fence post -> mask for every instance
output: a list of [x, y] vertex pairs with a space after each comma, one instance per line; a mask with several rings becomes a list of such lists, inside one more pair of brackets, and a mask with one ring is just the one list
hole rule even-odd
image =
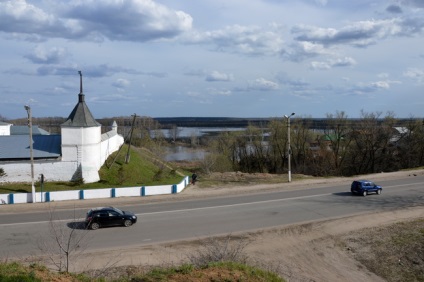
[[141, 191], [141, 196], [145, 196], [145, 186], [142, 186]]
[[9, 204], [14, 204], [14, 194], [9, 194]]
[[79, 198], [80, 200], [84, 199], [84, 190], [80, 190], [79, 193]]

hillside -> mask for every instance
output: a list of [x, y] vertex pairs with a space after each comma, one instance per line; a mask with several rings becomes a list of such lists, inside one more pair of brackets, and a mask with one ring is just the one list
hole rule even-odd
[[[146, 149], [132, 146], [129, 151], [129, 161], [126, 162], [128, 151], [128, 145], [123, 145], [121, 150], [111, 155], [106, 161], [99, 171], [100, 181], [95, 183], [84, 183], [83, 181], [75, 182], [50, 182], [47, 178], [42, 187], [44, 192], [49, 191], [63, 191], [70, 190], [91, 189], [113, 187], [129, 187], [143, 185], [147, 186], [154, 185], [175, 184], [180, 182], [185, 175], [191, 175], [184, 168], [180, 168], [176, 165], [164, 162], [150, 151]], [[6, 194], [11, 193], [31, 193], [31, 185], [28, 183], [2, 183], [0, 186], [0, 193]], [[35, 184], [36, 192], [41, 191], [41, 184], [38, 179]]]

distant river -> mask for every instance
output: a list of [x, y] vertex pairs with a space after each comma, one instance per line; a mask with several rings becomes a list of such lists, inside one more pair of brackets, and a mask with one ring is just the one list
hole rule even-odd
[[[180, 146], [172, 146], [166, 148], [165, 157], [165, 161], [185, 161], [202, 160], [208, 153], [203, 149], [197, 149], [188, 147]], [[183, 138], [202, 137], [217, 134], [221, 132], [240, 131], [246, 130], [246, 128], [239, 128], [241, 127], [234, 128], [212, 127], [178, 127], [176, 136], [179, 138]], [[173, 134], [173, 129], [160, 129], [160, 134], [167, 138], [172, 138]], [[157, 131], [151, 131], [150, 134], [152, 138], [155, 138]]]
[[[213, 136], [217, 135], [222, 132], [246, 131], [246, 127], [177, 127], [176, 138], [197, 138], [202, 137]], [[188, 147], [180, 146], [171, 146], [166, 148], [165, 157], [165, 161], [184, 161], [203, 160], [207, 153], [204, 149], [197, 149]], [[172, 139], [175, 129], [160, 129], [150, 131], [151, 138], [155, 138], [158, 133], [168, 139]], [[321, 132], [322, 130], [317, 129], [313, 129], [314, 132]], [[269, 133], [265, 132], [263, 136], [267, 136]]]
[[[232, 128], [214, 127], [177, 127], [177, 134], [178, 138], [182, 138], [199, 137], [218, 133], [222, 132], [239, 131], [243, 131], [247, 129], [243, 127]], [[171, 129], [160, 129], [161, 134], [167, 138], [172, 138], [173, 134], [172, 135], [173, 130]], [[154, 139], [157, 131], [154, 131], [154, 130], [150, 132], [151, 137]]]
[[171, 146], [173, 147], [168, 147], [166, 148], [165, 159], [167, 161], [188, 161], [203, 160], [207, 153], [204, 149], [195, 149], [182, 146]]

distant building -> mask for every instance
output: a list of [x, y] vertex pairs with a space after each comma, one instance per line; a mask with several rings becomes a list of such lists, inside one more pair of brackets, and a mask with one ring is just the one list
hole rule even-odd
[[[44, 175], [47, 181], [67, 181], [82, 180], [86, 183], [96, 182], [100, 180], [98, 171], [109, 156], [124, 144], [124, 138], [117, 133], [117, 125], [114, 121], [109, 132], [101, 134], [101, 124], [94, 119], [84, 100], [84, 95], [82, 89], [82, 76], [80, 76], [80, 92], [78, 96], [78, 102], [67, 119], [61, 126], [61, 135], [52, 135], [34, 125], [32, 138], [33, 146], [34, 176]], [[6, 175], [0, 178], [0, 182], [31, 182], [29, 134], [28, 126], [15, 126], [0, 121], [0, 166], [4, 171]]]
[[2, 136], [7, 135], [7, 136], [11, 134], [10, 131], [10, 127], [13, 125], [8, 123], [2, 122], [0, 120], [0, 136]]

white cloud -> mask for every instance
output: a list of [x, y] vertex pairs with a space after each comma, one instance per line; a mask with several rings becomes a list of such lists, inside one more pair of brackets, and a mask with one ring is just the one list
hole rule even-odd
[[280, 86], [276, 83], [272, 81], [264, 79], [265, 78], [259, 78], [249, 83], [249, 87], [247, 87], [251, 90], [268, 91], [273, 90], [277, 90], [279, 87]]
[[185, 35], [183, 40], [187, 43], [192, 44], [209, 44], [213, 46], [216, 51], [245, 54], [250, 55], [275, 55], [280, 53], [284, 46], [284, 42], [281, 30], [281, 26], [271, 23], [266, 29], [256, 26], [243, 26], [239, 25], [227, 26], [223, 29], [204, 32], [194, 31]]
[[352, 91], [357, 94], [362, 95], [366, 94], [367, 93], [374, 93], [381, 90], [389, 90], [393, 84], [399, 84], [402, 82], [398, 81], [383, 80], [379, 81], [378, 81], [366, 83], [359, 83], [354, 87]]
[[105, 95], [99, 96], [95, 96], [91, 97], [86, 95], [86, 101], [87, 99], [89, 103], [90, 102], [102, 104], [112, 103], [122, 101], [130, 101], [135, 100], [135, 97], [130, 96], [122, 94], [107, 94]]
[[312, 69], [316, 69], [325, 70], [330, 69], [334, 67], [343, 67], [352, 66], [356, 64], [356, 62], [353, 58], [347, 57], [343, 57], [345, 58], [331, 59], [325, 62], [319, 61], [313, 61], [310, 63]]
[[381, 89], [389, 89], [390, 87], [390, 83], [387, 81], [376, 81], [378, 82], [374, 82], [369, 85], [376, 88], [376, 89], [380, 88]]
[[227, 89], [221, 89], [209, 88], [208, 91], [211, 95], [228, 96], [232, 94], [232, 91]]
[[409, 69], [403, 73], [404, 76], [412, 79], [416, 81], [417, 83], [422, 84], [424, 83], [424, 70], [422, 69], [415, 68], [411, 68]]
[[[180, 116], [185, 113], [183, 106], [196, 102], [196, 107], [189, 108], [191, 116], [268, 116], [281, 115], [281, 104], [287, 104], [297, 113], [318, 117], [337, 110], [345, 110], [350, 117], [358, 116], [357, 108], [349, 105], [367, 105], [367, 110], [395, 111], [398, 116], [422, 115], [422, 108], [417, 104], [400, 103], [405, 99], [419, 101], [424, 81], [423, 59], [424, 33], [424, 2], [416, 0], [375, 1], [359, 0], [304, 0], [294, 1], [266, 0], [254, 1], [248, 5], [241, 1], [110, 0], [0, 0], [0, 92], [6, 106], [0, 105], [1, 116], [22, 118], [22, 103], [32, 99], [40, 102], [34, 105], [34, 115], [40, 116], [36, 107], [43, 105], [42, 115], [59, 116], [64, 113], [65, 106], [58, 108], [54, 105], [67, 105], [71, 111], [79, 88], [78, 70], [82, 70], [87, 102], [103, 102], [101, 106], [90, 107], [95, 116], [127, 115], [131, 113], [148, 116]], [[268, 90], [269, 95], [257, 95]], [[385, 99], [375, 99], [383, 94]]]
[[305, 25], [298, 25], [293, 28], [292, 32], [296, 40], [318, 43], [325, 45], [344, 44], [360, 47], [364, 47], [373, 44], [375, 44], [378, 39], [382, 39], [391, 36], [409, 36], [418, 34], [423, 30], [424, 22], [417, 20], [403, 20], [399, 18], [391, 18], [393, 19], [373, 20], [369, 20], [354, 22], [339, 29], [331, 28], [324, 28]]
[[205, 80], [208, 81], [214, 82], [215, 81], [231, 81], [233, 80], [233, 76], [232, 74], [228, 74], [216, 71], [212, 71], [206, 76]]
[[112, 85], [118, 89], [118, 90], [122, 90], [121, 91], [130, 86], [130, 84], [131, 84], [129, 80], [121, 78], [120, 78], [116, 80]]
[[312, 69], [326, 70], [331, 69], [331, 64], [328, 62], [322, 62], [316, 61], [312, 61], [310, 64]]
[[350, 57], [343, 57], [345, 58], [340, 58], [333, 60], [330, 61], [332, 66], [335, 67], [340, 67], [351, 66], [356, 65], [356, 61], [352, 58]]
[[67, 53], [65, 48], [59, 47], [51, 47], [48, 51], [45, 47], [41, 46], [37, 46], [33, 51], [33, 52], [25, 56], [27, 58], [33, 62], [39, 64], [55, 64], [59, 63], [66, 57]]
[[309, 42], [305, 41], [301, 41], [299, 42], [295, 42], [291, 44], [291, 50], [288, 49], [282, 53], [283, 57], [288, 59], [292, 61], [299, 62], [307, 59], [316, 57], [321, 56], [331, 55], [335, 55], [333, 52], [327, 49], [322, 45]]
[[141, 42], [159, 39], [172, 38], [192, 28], [192, 17], [181, 11], [175, 11], [150, 0], [138, 0], [116, 1], [111, 0], [99, 1], [58, 1], [50, 7], [54, 10], [45, 11], [23, 0], [11, 0], [0, 3], [0, 31], [21, 33], [30, 36], [35, 33], [41, 36], [52, 38], [81, 39], [96, 41], [100, 41], [104, 39]]

